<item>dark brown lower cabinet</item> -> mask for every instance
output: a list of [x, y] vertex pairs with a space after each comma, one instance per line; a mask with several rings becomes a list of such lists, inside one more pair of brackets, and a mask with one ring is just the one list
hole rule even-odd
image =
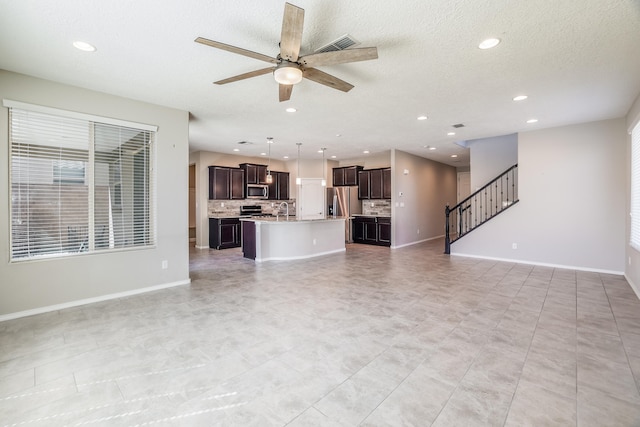
[[356, 217], [352, 220], [353, 234], [353, 239], [355, 243], [360, 243], [384, 246], [391, 246], [391, 222], [389, 217]]
[[210, 248], [217, 249], [224, 249], [242, 246], [241, 245], [241, 227], [239, 218], [209, 218], [209, 240]]
[[253, 259], [255, 260], [256, 256], [256, 245], [255, 226], [255, 222], [251, 221], [242, 221], [242, 242], [243, 254], [244, 258]]
[[378, 234], [377, 238], [378, 244], [389, 246], [391, 245], [391, 219], [384, 217], [378, 217], [377, 228], [377, 234]]

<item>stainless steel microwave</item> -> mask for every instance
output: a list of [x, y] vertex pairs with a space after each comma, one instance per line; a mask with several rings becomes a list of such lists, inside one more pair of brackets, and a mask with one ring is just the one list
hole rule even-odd
[[268, 185], [254, 184], [247, 184], [247, 192], [246, 197], [249, 199], [268, 199], [268, 195], [269, 190]]

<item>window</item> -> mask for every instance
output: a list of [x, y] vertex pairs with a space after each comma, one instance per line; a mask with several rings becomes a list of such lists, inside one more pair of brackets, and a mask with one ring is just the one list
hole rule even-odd
[[632, 129], [631, 158], [631, 228], [630, 243], [633, 248], [640, 251], [640, 122]]
[[11, 260], [15, 261], [132, 248], [142, 248], [155, 245], [153, 197], [153, 158], [155, 127], [99, 118], [4, 100], [9, 107], [10, 131]]

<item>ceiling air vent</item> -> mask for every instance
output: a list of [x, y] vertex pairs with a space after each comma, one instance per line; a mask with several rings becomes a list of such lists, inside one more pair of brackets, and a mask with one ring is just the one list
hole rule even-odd
[[342, 50], [361, 44], [351, 36], [346, 34], [328, 44], [321, 47], [315, 50], [314, 53], [330, 52]]
[[456, 128], [460, 128], [465, 127], [465, 125], [461, 123], [457, 124], [452, 125], [452, 127]]

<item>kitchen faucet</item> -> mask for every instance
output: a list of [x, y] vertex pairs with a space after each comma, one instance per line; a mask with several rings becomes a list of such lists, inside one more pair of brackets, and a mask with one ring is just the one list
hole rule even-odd
[[288, 222], [289, 216], [289, 206], [287, 202], [283, 201], [284, 202], [281, 202], [277, 209], [276, 218], [276, 220], [280, 220], [279, 219], [280, 210], [284, 204], [286, 208], [286, 219]]

